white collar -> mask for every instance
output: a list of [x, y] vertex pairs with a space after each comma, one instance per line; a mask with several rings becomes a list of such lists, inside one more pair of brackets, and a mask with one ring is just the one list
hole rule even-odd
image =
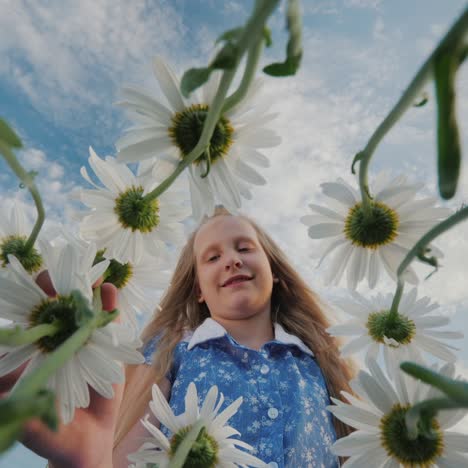
[[[184, 340], [189, 342], [187, 350], [191, 349], [196, 345], [209, 340], [222, 337], [228, 334], [224, 327], [211, 318], [207, 318], [203, 323], [194, 330], [193, 334], [187, 334]], [[288, 333], [284, 329], [279, 323], [275, 323], [274, 328], [275, 336], [274, 340], [277, 342], [288, 345], [295, 345], [305, 353], [314, 356], [313, 352], [296, 336]]]

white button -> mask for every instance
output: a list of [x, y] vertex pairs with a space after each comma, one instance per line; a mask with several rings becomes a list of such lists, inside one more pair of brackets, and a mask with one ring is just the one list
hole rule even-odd
[[267, 374], [269, 371], [269, 366], [265, 364], [261, 366], [260, 372], [263, 374]]
[[272, 407], [272, 408], [269, 409], [267, 415], [272, 419], [276, 419], [278, 415], [278, 411], [277, 409]]
[[278, 464], [275, 462], [271, 462], [266, 465], [270, 468], [278, 468]]

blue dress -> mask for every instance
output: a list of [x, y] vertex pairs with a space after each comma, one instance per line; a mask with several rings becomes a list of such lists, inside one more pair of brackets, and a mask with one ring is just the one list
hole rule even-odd
[[[222, 409], [242, 395], [243, 402], [238, 411], [227, 423], [241, 433], [240, 439], [254, 447], [253, 454], [273, 468], [335, 468], [339, 466], [338, 458], [330, 452], [330, 448], [336, 437], [331, 415], [326, 409], [330, 402], [323, 376], [310, 349], [297, 337], [286, 332], [279, 324], [275, 324], [275, 339], [264, 344], [260, 350], [253, 350], [237, 343], [219, 323], [209, 317], [195, 330], [184, 337], [175, 348], [173, 365], [168, 376], [172, 386], [169, 403], [176, 416], [184, 411], [184, 399], [189, 383], [196, 383], [200, 405], [211, 386], [216, 385], [225, 398]], [[150, 365], [157, 343], [157, 336], [147, 343], [143, 351], [146, 363]], [[166, 427], [160, 426], [166, 436], [171, 435]]]

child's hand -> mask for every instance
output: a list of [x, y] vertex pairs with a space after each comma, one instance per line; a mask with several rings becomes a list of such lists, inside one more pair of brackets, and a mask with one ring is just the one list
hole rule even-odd
[[[57, 432], [52, 431], [37, 418], [27, 423], [21, 440], [23, 444], [40, 456], [49, 460], [51, 468], [76, 468], [80, 467], [93, 468], [112, 468], [112, 451], [114, 431], [118, 412], [122, 397], [124, 384], [113, 384], [114, 399], [106, 399], [89, 387], [90, 397], [90, 406], [85, 409], [76, 408], [73, 421], [66, 425], [60, 424]], [[117, 307], [117, 289], [111, 283], [102, 283], [102, 279], [96, 282], [93, 287], [101, 286], [101, 295], [103, 310], [112, 311]], [[0, 396], [10, 390], [20, 376], [27, 364], [27, 362], [13, 372], [0, 378]], [[37, 279], [37, 284], [50, 296], [57, 295], [47, 272], [42, 272]]]

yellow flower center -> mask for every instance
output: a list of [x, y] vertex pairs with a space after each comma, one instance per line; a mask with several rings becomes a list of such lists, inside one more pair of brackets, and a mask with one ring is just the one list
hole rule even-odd
[[14, 255], [20, 262], [27, 272], [33, 273], [39, 270], [42, 265], [42, 258], [38, 251], [33, 247], [27, 251], [25, 249], [27, 241], [26, 236], [12, 235], [0, 240], [0, 257], [2, 262], [2, 266], [5, 267], [8, 263], [8, 255]]
[[397, 236], [397, 232], [399, 221], [397, 212], [381, 202], [371, 202], [371, 211], [370, 215], [365, 217], [361, 202], [359, 202], [349, 210], [345, 223], [344, 232], [346, 236], [354, 245], [370, 249], [376, 249], [384, 245], [392, 242]]
[[415, 335], [416, 331], [416, 326], [414, 322], [406, 316], [398, 314], [397, 317], [393, 318], [388, 310], [382, 310], [384, 311], [374, 312], [369, 315], [366, 325], [370, 336], [375, 342], [384, 343], [384, 337], [393, 339], [399, 343], [404, 345], [409, 344]]
[[40, 348], [42, 352], [47, 353], [52, 352], [74, 333], [78, 328], [75, 317], [76, 307], [74, 300], [71, 296], [58, 296], [54, 298], [48, 298], [44, 300], [32, 310], [29, 320], [31, 328], [43, 324], [51, 324], [58, 321], [60, 324], [60, 330], [52, 336], [46, 336], [39, 339], [35, 344]]
[[144, 233], [151, 232], [159, 223], [159, 202], [157, 199], [148, 201], [144, 199], [143, 193], [144, 189], [140, 186], [136, 187], [133, 186], [119, 196], [115, 201], [114, 211], [117, 215], [121, 224], [125, 228], [130, 229], [134, 232], [138, 230]]
[[443, 434], [436, 419], [432, 419], [432, 429], [435, 435], [432, 439], [420, 434], [416, 439], [412, 440], [408, 437], [405, 421], [405, 415], [412, 405], [404, 405], [396, 404], [389, 413], [380, 420], [381, 442], [388, 455], [394, 458], [402, 465], [406, 468], [428, 468], [435, 465], [437, 459], [442, 455], [444, 448]]
[[[197, 438], [193, 444], [185, 462], [182, 468], [211, 468], [217, 465], [218, 459], [218, 444], [214, 438], [207, 433], [203, 426]], [[172, 436], [170, 443], [170, 456], [172, 457], [188, 432], [191, 430], [191, 426], [187, 426]]]
[[[190, 153], [199, 141], [208, 112], [208, 106], [201, 104], [195, 104], [173, 115], [172, 120], [172, 125], [169, 129], [169, 135], [173, 142], [180, 150], [182, 159]], [[220, 158], [226, 156], [232, 144], [232, 138], [234, 130], [227, 118], [221, 117], [217, 123], [210, 141], [209, 147], [209, 151], [211, 163], [215, 162]], [[198, 165], [202, 162], [207, 162], [207, 152], [204, 152], [194, 163]]]

